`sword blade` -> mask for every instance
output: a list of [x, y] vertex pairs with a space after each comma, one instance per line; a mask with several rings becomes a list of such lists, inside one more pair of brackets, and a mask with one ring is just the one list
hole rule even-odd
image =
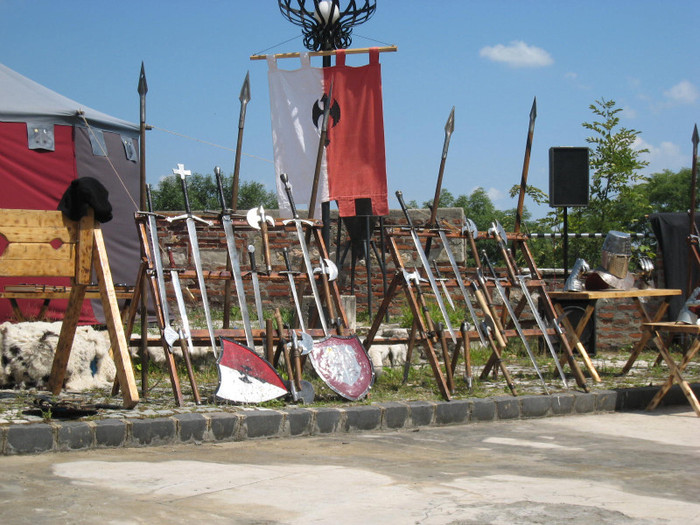
[[195, 221], [193, 217], [187, 217], [185, 222], [187, 227], [190, 244], [198, 283], [200, 290], [207, 328], [210, 338], [211, 345], [215, 356], [218, 356], [218, 352], [210, 312], [206, 287], [200, 255], [198, 240]]
[[484, 346], [489, 346], [483, 334], [469, 295], [464, 284], [461, 274], [444, 231], [439, 230], [439, 235], [444, 248], [461, 292], [464, 298], [473, 323], [481, 341]]
[[450, 321], [437, 284], [431, 270], [430, 265], [419, 239], [414, 229], [410, 230], [416, 250], [417, 251], [429, 282], [436, 299], [444, 321], [452, 339], [453, 343], [457, 343], [456, 335]]
[[306, 332], [301, 306], [296, 289], [296, 287], [293, 276], [290, 272], [287, 275], [295, 307], [299, 321], [300, 327], [302, 332]]
[[191, 337], [191, 332], [187, 313], [178, 272], [173, 269], [170, 273], [180, 317], [181, 331], [186, 340], [191, 355], [194, 347]]
[[263, 311], [262, 300], [260, 293], [260, 287], [257, 272], [252, 272], [251, 277], [254, 293], [255, 305], [259, 323], [260, 329], [265, 329], [265, 324]]
[[308, 249], [303, 228], [300, 221], [294, 218], [294, 221], [298, 237], [301, 248], [306, 271], [310, 284], [314, 300], [322, 327], [325, 335], [328, 337], [329, 333], [324, 314], [317, 285], [316, 286], [315, 276]]
[[247, 344], [250, 348], [254, 348], [254, 341], [250, 321], [249, 313], [246, 301], [244, 287], [242, 279], [238, 254], [235, 243], [235, 236], [230, 215], [224, 214], [221, 219], [226, 239], [228, 252], [231, 265], [237, 298], [243, 322], [245, 335]]

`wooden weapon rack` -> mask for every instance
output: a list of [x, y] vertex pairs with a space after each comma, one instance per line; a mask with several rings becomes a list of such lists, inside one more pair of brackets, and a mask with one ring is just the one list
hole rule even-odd
[[[470, 341], [478, 339], [478, 332], [461, 328], [455, 331], [458, 341], [450, 356], [445, 330], [431, 318], [425, 299], [425, 293], [412, 282], [407, 282], [406, 277], [409, 272], [405, 261], [415, 260], [414, 250], [402, 252], [398, 246], [411, 244], [406, 239], [410, 233], [407, 228], [387, 228], [386, 234], [388, 247], [396, 271], [363, 345], [368, 351], [374, 342], [378, 331], [391, 304], [402, 288], [413, 317], [413, 322], [408, 341], [407, 366], [410, 365], [411, 353], [416, 343], [422, 344], [441, 394], [446, 400], [450, 400], [455, 391], [454, 375], [460, 355], [463, 351], [467, 377], [471, 377]], [[483, 380], [492, 370], [496, 375], [496, 366], [500, 369], [513, 395], [517, 395], [516, 389], [503, 359], [503, 352], [509, 338], [519, 336], [509, 320], [506, 308], [493, 300], [494, 285], [490, 281], [486, 290], [477, 287], [476, 268], [462, 268], [461, 272], [466, 285], [473, 293], [485, 321], [492, 320], [493, 324], [487, 332], [491, 355], [481, 374]], [[535, 264], [527, 244], [527, 237], [519, 234], [508, 234], [508, 240], [513, 242], [521, 251], [528, 265], [531, 277], [528, 281], [528, 289], [538, 293], [540, 300], [540, 306], [551, 325], [559, 322], [552, 302], [547, 292], [544, 281]], [[571, 372], [578, 386], [585, 391], [589, 391], [585, 378], [573, 355], [572, 349], [563, 329], [547, 328], [547, 334], [557, 336], [562, 354], [561, 359], [569, 364]], [[476, 249], [473, 237], [458, 231], [446, 222], [447, 239], [459, 239], [472, 244], [472, 251]], [[417, 231], [421, 241], [434, 236], [434, 242], [440, 243], [436, 230]], [[542, 336], [542, 332], [536, 327], [523, 329], [524, 334], [529, 337]], [[524, 296], [514, 307], [516, 315], [521, 316], [525, 308]], [[494, 239], [486, 232], [479, 232], [477, 240]], [[446, 280], [447, 287], [454, 289], [457, 285], [455, 278]], [[504, 282], [504, 287], [509, 291], [513, 286], [513, 282]], [[441, 273], [448, 275], [453, 272], [450, 268]], [[452, 298], [458, 305], [457, 294], [452, 294]], [[479, 263], [477, 254], [475, 258], [478, 267]], [[588, 357], [584, 349], [582, 356]]]
[[[135, 295], [127, 318], [127, 335], [131, 336], [140, 300], [143, 279], [147, 279], [150, 296], [153, 302], [160, 336], [148, 339], [148, 345], [163, 345], [174, 397], [179, 406], [185, 404], [173, 353], [163, 336], [166, 324], [155, 266], [155, 257], [160, 256], [163, 262], [166, 290], [169, 301], [174, 295], [170, 271], [176, 269], [181, 283], [191, 292], [197, 287], [196, 271], [189, 265], [182, 267], [174, 267], [169, 264], [163, 248], [167, 242], [179, 246], [189, 246], [186, 231], [183, 238], [174, 238], [165, 232], [167, 217], [157, 216], [160, 254], [154, 252], [150, 241], [146, 214], [136, 212], [135, 219], [142, 251], [142, 259], [135, 287]], [[329, 281], [323, 272], [317, 279], [321, 298], [338, 335], [347, 335], [349, 326], [336, 281]], [[271, 318], [266, 320], [266, 329], [252, 328], [255, 343], [264, 345], [266, 359], [275, 366], [285, 347], [284, 330], [279, 326], [275, 328]], [[236, 216], [232, 220], [239, 254], [245, 253], [251, 235], [260, 235], [259, 231], [252, 228], [244, 218]], [[313, 260], [313, 248], [320, 258], [328, 259], [328, 253], [321, 234], [322, 223], [314, 220], [311, 226], [306, 226], [307, 240], [314, 239], [309, 245]], [[266, 286], [288, 283], [287, 275], [278, 266], [268, 273], [258, 264], [257, 272], [262, 293]], [[233, 275], [230, 269], [204, 269], [204, 279], [212, 284], [219, 281], [227, 290], [236, 286], [224, 286], [226, 282], [232, 282]], [[253, 305], [252, 272], [246, 263], [248, 258], [240, 257], [242, 277], [248, 305]], [[274, 226], [268, 226], [269, 237], [285, 237], [296, 232], [293, 224], [284, 225], [282, 219], [276, 219]], [[217, 342], [221, 336], [245, 342], [245, 332], [243, 328], [222, 327], [214, 330]], [[193, 329], [190, 333], [195, 346], [211, 346], [208, 329]], [[227, 253], [226, 242], [220, 220], [215, 216], [209, 229], [220, 232], [215, 249]], [[302, 270], [294, 275], [300, 301], [309, 285], [307, 273]], [[200, 402], [194, 375], [184, 349], [184, 342], [180, 341], [195, 401]], [[325, 334], [321, 328], [309, 328], [318, 322], [318, 312], [309, 319], [306, 332], [314, 338], [322, 338]], [[195, 290], [189, 298], [195, 297], [194, 305], [190, 299], [189, 307], [201, 305], [201, 295]], [[140, 343], [140, 338], [131, 338], [132, 344]], [[294, 258], [291, 263], [300, 269], [304, 263], [296, 264]], [[212, 237], [208, 237], [209, 250]], [[171, 308], [171, 313], [178, 310]], [[300, 375], [299, 369], [294, 374]]]

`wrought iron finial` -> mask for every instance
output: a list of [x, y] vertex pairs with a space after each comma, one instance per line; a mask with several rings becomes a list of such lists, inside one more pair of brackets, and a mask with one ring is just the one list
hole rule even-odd
[[351, 33], [353, 27], [365, 22], [373, 15], [376, 8], [376, 0], [348, 0], [345, 8], [341, 8], [339, 0], [311, 0], [306, 8], [306, 0], [278, 0], [279, 7], [282, 15], [294, 24], [302, 28], [304, 46], [311, 51], [323, 51], [348, 48], [352, 41]]

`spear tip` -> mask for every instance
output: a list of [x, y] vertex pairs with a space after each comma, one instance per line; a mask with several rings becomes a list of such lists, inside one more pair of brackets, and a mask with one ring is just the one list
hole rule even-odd
[[533, 120], [537, 117], [537, 112], [536, 95], [533, 100], [533, 102], [530, 113], [530, 119]]
[[239, 97], [240, 102], [244, 104], [250, 101], [251, 97], [250, 92], [249, 71], [248, 71], [241, 89]]
[[140, 96], [145, 96], [148, 90], [146, 78], [145, 69], [143, 61], [142, 60], [141, 67], [138, 85], [138, 92]]
[[451, 134], [454, 130], [454, 119], [455, 107], [453, 106], [445, 126], [445, 132], [447, 135], [451, 135]]
[[699, 140], [699, 138], [697, 124], [695, 124], [693, 133], [692, 140], [693, 144], [697, 147]]

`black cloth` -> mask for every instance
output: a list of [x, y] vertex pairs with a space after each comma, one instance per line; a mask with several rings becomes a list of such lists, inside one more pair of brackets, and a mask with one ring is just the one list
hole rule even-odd
[[[669, 320], [675, 321], [688, 295], [693, 290], [686, 290], [688, 278], [688, 255], [689, 215], [685, 213], [657, 213], [650, 215], [649, 219], [663, 257], [664, 275], [666, 288], [680, 289], [685, 293], [681, 296], [673, 296], [669, 303]], [[694, 263], [692, 282], [694, 286], [698, 286], [700, 277], [700, 271]], [[700, 230], [700, 216], [696, 216], [696, 225]]]
[[109, 222], [112, 218], [112, 207], [108, 199], [109, 193], [102, 183], [93, 177], [82, 177], [72, 181], [63, 195], [58, 205], [57, 209], [61, 211], [71, 220], [78, 221], [88, 213], [88, 207], [94, 210], [95, 218], [98, 222], [103, 223]]

